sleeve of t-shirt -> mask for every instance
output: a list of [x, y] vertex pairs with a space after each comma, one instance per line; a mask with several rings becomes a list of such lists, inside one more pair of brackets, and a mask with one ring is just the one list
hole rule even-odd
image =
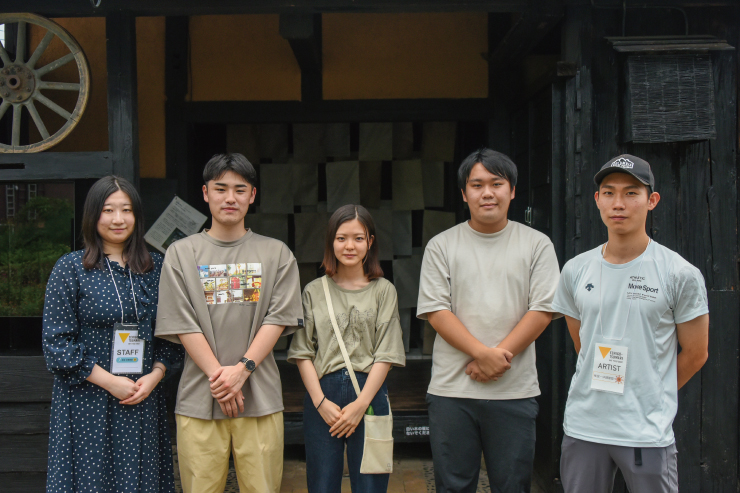
[[282, 244], [282, 248], [274, 286], [273, 286], [267, 312], [261, 325], [272, 325], [285, 326], [282, 336], [294, 333], [298, 327], [302, 325], [303, 311], [300, 288], [299, 275], [296, 259], [286, 245]]
[[175, 343], [182, 344], [177, 334], [198, 333], [203, 333], [188, 291], [177, 249], [172, 247], [167, 250], [161, 272], [159, 287], [159, 299], [157, 313], [155, 335]]
[[552, 309], [561, 314], [568, 316], [577, 320], [581, 320], [581, 316], [575, 303], [572, 288], [573, 265], [572, 262], [567, 262], [563, 269], [552, 304]]
[[315, 332], [315, 328], [312, 305], [313, 303], [309, 290], [304, 290], [302, 300], [304, 320], [304, 326], [303, 330], [297, 330], [294, 334], [287, 355], [287, 361], [294, 364], [300, 359], [314, 360], [316, 354], [318, 343]]
[[381, 294], [376, 322], [376, 339], [374, 349], [374, 362], [383, 362], [390, 363], [395, 366], [405, 366], [405, 350], [403, 344], [403, 338], [398, 309], [398, 299], [395, 287], [389, 281], [386, 287]]
[[553, 312], [552, 303], [558, 284], [560, 276], [560, 271], [558, 262], [552, 242], [546, 238], [542, 238], [535, 249], [530, 270], [529, 297], [528, 309], [531, 311]]
[[417, 318], [424, 320], [428, 320], [428, 313], [444, 310], [452, 310], [451, 299], [451, 286], [449, 265], [439, 236], [429, 242], [424, 253], [421, 270], [417, 308]]
[[669, 289], [672, 290], [674, 319], [675, 323], [678, 324], [690, 321], [709, 312], [708, 307], [708, 300], [704, 278], [699, 270], [690, 264], [686, 264], [679, 267], [669, 278]]

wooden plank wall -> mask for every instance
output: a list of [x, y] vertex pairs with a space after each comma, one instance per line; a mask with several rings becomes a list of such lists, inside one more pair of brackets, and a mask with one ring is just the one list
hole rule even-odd
[[[738, 51], [713, 54], [718, 138], [707, 141], [660, 144], [622, 144], [619, 135], [619, 86], [621, 61], [603, 38], [621, 34], [621, 17], [612, 10], [598, 10], [587, 6], [569, 8], [565, 22], [563, 60], [577, 62], [579, 74], [568, 86], [566, 93], [566, 131], [569, 135], [566, 144], [566, 256], [570, 258], [603, 242], [607, 236], [593, 201], [593, 175], [609, 158], [624, 152], [643, 157], [651, 163], [661, 201], [649, 218], [648, 229], [656, 241], [677, 252], [702, 271], [707, 285], [710, 309], [710, 338], [709, 359], [704, 368], [679, 393], [679, 409], [674, 425], [679, 453], [679, 483], [683, 492], [738, 491], [738, 337], [740, 297], [738, 292], [737, 179], [737, 84]], [[687, 9], [690, 34], [713, 34], [740, 48], [740, 8], [719, 8], [715, 9]], [[633, 15], [630, 35], [641, 28], [645, 34], [654, 34], [649, 25], [639, 26], [641, 16]], [[569, 373], [575, 362], [572, 346], [569, 342]], [[627, 491], [621, 481], [614, 491]]]
[[0, 489], [5, 493], [19, 493], [40, 492], [45, 490], [46, 480], [50, 405], [53, 376], [47, 370], [43, 356], [0, 356], [0, 367], [2, 374], [0, 381], [0, 455]]

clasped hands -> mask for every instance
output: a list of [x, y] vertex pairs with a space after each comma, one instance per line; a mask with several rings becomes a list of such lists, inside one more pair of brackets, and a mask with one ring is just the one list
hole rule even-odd
[[222, 411], [226, 416], [234, 418], [238, 417], [239, 413], [244, 411], [244, 397], [241, 389], [248, 378], [251, 374], [242, 363], [237, 363], [236, 365], [219, 367], [209, 376], [210, 388], [213, 398], [217, 399]]
[[323, 398], [323, 402], [319, 405], [318, 412], [324, 420], [330, 427], [330, 436], [339, 438], [344, 436], [348, 437], [353, 434], [361, 421], [368, 406], [362, 403], [357, 399], [343, 408], [341, 408], [336, 404], [328, 399]]
[[466, 368], [466, 373], [472, 379], [479, 382], [484, 383], [492, 380], [495, 381], [502, 377], [507, 370], [511, 368], [511, 362], [514, 355], [509, 351], [502, 348], [495, 347], [483, 349], [478, 357], [469, 363]]

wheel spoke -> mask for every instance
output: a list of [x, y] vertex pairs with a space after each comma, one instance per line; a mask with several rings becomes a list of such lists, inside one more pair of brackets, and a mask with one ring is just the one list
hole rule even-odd
[[29, 100], [27, 104], [27, 108], [43, 139], [47, 139], [50, 135], [39, 114], [33, 102], [33, 100]]
[[11, 105], [7, 100], [4, 100], [0, 106], [0, 118], [1, 120], [7, 110]]
[[26, 22], [20, 21], [18, 23], [17, 39], [16, 50], [16, 56], [15, 63], [23, 63], [24, 61], [26, 49], [26, 44], [27, 40], [26, 31], [27, 26]]
[[22, 106], [21, 104], [14, 104], [13, 107], [12, 134], [11, 146], [15, 147], [20, 145], [21, 116]]
[[26, 64], [28, 68], [33, 69], [41, 56], [42, 56], [48, 46], [53, 39], [55, 35], [51, 31], [47, 31], [46, 35], [44, 37]]
[[72, 114], [68, 112], [64, 109], [40, 93], [37, 92], [33, 97], [35, 99], [46, 106], [50, 109], [64, 118], [68, 120], [72, 119]]
[[2, 60], [3, 64], [3, 66], [7, 66], [11, 64], [13, 64], [12, 63], [3, 45], [3, 43], [0, 43], [0, 60]]
[[41, 77], [46, 74], [70, 62], [75, 59], [75, 55], [72, 52], [36, 70], [36, 76]]
[[79, 83], [49, 82], [51, 81], [41, 81], [36, 85], [40, 89], [62, 90], [75, 91], [79, 91], [81, 86]]

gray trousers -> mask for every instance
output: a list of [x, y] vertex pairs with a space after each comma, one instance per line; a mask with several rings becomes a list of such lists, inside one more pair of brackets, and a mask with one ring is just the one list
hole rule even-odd
[[622, 473], [631, 493], [678, 493], [677, 454], [675, 443], [666, 447], [652, 447], [638, 448], [601, 444], [576, 439], [565, 435], [562, 443], [561, 470], [561, 479], [565, 493], [612, 493], [617, 467]]
[[476, 493], [480, 471], [481, 453], [483, 454], [492, 491], [503, 493], [529, 493], [534, 459], [536, 428], [535, 421], [539, 407], [534, 398], [507, 400], [487, 400], [443, 397], [427, 394], [428, 411], [436, 488], [437, 493]]

